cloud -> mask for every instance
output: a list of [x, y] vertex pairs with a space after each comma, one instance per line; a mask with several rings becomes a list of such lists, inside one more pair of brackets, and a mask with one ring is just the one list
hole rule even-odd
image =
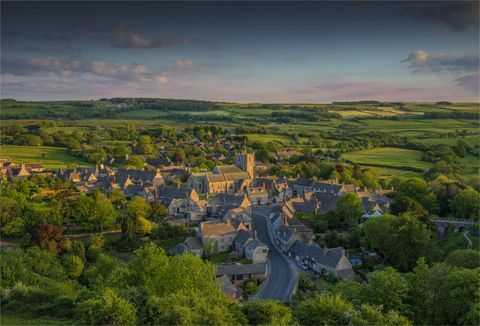
[[185, 69], [192, 68], [193, 66], [193, 61], [189, 59], [177, 59], [176, 62], [175, 67], [179, 69]]
[[409, 54], [408, 57], [400, 62], [405, 63], [415, 72], [418, 73], [445, 73], [443, 72], [459, 74], [478, 71], [479, 67], [479, 55], [455, 55], [431, 53], [421, 50]]
[[143, 33], [137, 30], [129, 24], [121, 23], [123, 24], [109, 25], [110, 26], [94, 25], [84, 26], [73, 30], [73, 34], [77, 36], [79, 39], [87, 41], [98, 41], [106, 43], [115, 48], [141, 49], [170, 47], [195, 43], [199, 42], [202, 40], [196, 37], [180, 35], [156, 34], [149, 34]]
[[480, 74], [469, 74], [471, 75], [467, 75], [456, 78], [455, 81], [459, 87], [461, 87], [465, 89], [469, 92], [477, 97], [477, 100], [480, 100], [479, 96], [480, 92]]
[[30, 41], [54, 41], [69, 42], [78, 40], [87, 41], [95, 41], [105, 43], [115, 48], [140, 49], [170, 47], [203, 42], [201, 38], [191, 36], [162, 34], [149, 34], [141, 32], [137, 30], [129, 24], [123, 23], [122, 24], [106, 25], [91, 25], [69, 28], [61, 32], [44, 32], [40, 33], [34, 32], [28, 32], [8, 31], [2, 32], [2, 38], [8, 41], [13, 41], [16, 39], [22, 39]]
[[456, 2], [430, 2], [418, 3], [410, 7], [405, 13], [408, 16], [420, 22], [433, 22], [441, 25], [450, 32], [462, 32], [473, 28], [477, 28], [479, 21], [479, 6], [477, 1], [458, 1]]
[[145, 65], [131, 64], [123, 64], [119, 65], [111, 64], [102, 60], [86, 60], [80, 57], [75, 57], [64, 59], [60, 59], [48, 57], [42, 58], [30, 58], [2, 57], [1, 61], [2, 69], [2, 74], [9, 74], [19, 76], [42, 77], [48, 76], [53, 74], [59, 77], [72, 78], [80, 76], [84, 74], [91, 74], [100, 77], [130, 82], [134, 81], [149, 82], [164, 84], [168, 83], [168, 78], [164, 75], [151, 73]]

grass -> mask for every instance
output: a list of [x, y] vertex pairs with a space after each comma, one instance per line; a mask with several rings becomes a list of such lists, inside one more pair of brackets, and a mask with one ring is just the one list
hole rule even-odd
[[77, 164], [80, 166], [91, 166], [91, 164], [69, 154], [67, 149], [59, 147], [37, 146], [26, 146], [0, 145], [0, 157], [9, 157], [16, 163], [28, 163], [41, 162], [48, 169], [66, 168], [70, 164]]
[[15, 313], [15, 314], [2, 311], [0, 315], [0, 324], [5, 326], [8, 325], [74, 325], [79, 323], [72, 320], [50, 317], [36, 317], [28, 315], [21, 314]]
[[460, 159], [460, 163], [464, 169], [463, 174], [466, 178], [474, 177], [480, 175], [480, 160], [477, 156], [468, 155], [465, 157]]
[[246, 137], [247, 135], [249, 141], [256, 142], [277, 142], [281, 143], [285, 145], [289, 145], [293, 143], [292, 139], [289, 137], [283, 135], [263, 134], [246, 134]]
[[450, 138], [433, 138], [417, 139], [416, 142], [432, 145], [444, 144], [445, 145], [454, 145], [459, 141], [463, 141], [471, 146], [474, 146], [479, 143], [480, 139], [480, 135], [475, 136], [458, 137]]
[[413, 150], [386, 147], [384, 148], [377, 148], [359, 151], [343, 154], [342, 157], [346, 160], [359, 164], [364, 165], [392, 168], [398, 169], [411, 170], [419, 172], [428, 169], [431, 165], [431, 163], [421, 161], [421, 152]]

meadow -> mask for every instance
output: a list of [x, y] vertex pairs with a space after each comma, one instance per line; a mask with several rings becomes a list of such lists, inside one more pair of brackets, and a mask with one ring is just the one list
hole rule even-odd
[[65, 148], [42, 146], [24, 146], [2, 145], [0, 148], [0, 157], [8, 157], [17, 163], [32, 163], [41, 162], [47, 168], [52, 169], [65, 168], [70, 164], [78, 164], [80, 167], [92, 165], [76, 157], [70, 155]]
[[358, 151], [343, 154], [342, 156], [345, 160], [362, 165], [410, 170], [412, 171], [421, 172], [427, 169], [431, 166], [431, 163], [425, 162], [421, 160], [421, 152], [413, 150], [385, 147], [387, 148], [377, 148]]

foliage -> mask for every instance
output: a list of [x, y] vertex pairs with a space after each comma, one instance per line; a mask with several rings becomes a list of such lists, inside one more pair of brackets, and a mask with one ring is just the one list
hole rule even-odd
[[241, 309], [243, 313], [247, 318], [249, 325], [288, 325], [293, 323], [293, 316], [292, 312], [290, 308], [277, 301], [269, 300], [258, 300], [254, 301], [248, 301], [242, 304]]
[[371, 249], [378, 250], [384, 257], [389, 262], [396, 268], [402, 271], [409, 271], [414, 267], [419, 257], [426, 257], [428, 261], [434, 261], [438, 255], [438, 249], [432, 237], [432, 233], [428, 230], [424, 224], [414, 217], [408, 214], [404, 214], [399, 216], [384, 214], [384, 215], [368, 221], [363, 224], [362, 229], [362, 243]]

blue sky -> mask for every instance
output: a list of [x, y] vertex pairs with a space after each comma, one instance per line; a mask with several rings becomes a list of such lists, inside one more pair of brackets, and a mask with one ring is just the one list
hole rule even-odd
[[478, 101], [479, 57], [478, 3], [474, 2], [272, 2], [81, 2], [2, 2], [1, 43], [1, 97], [34, 100], [79, 99], [95, 99], [103, 97], [162, 97], [244, 102], [287, 102], [296, 103], [370, 99], [396, 101]]

